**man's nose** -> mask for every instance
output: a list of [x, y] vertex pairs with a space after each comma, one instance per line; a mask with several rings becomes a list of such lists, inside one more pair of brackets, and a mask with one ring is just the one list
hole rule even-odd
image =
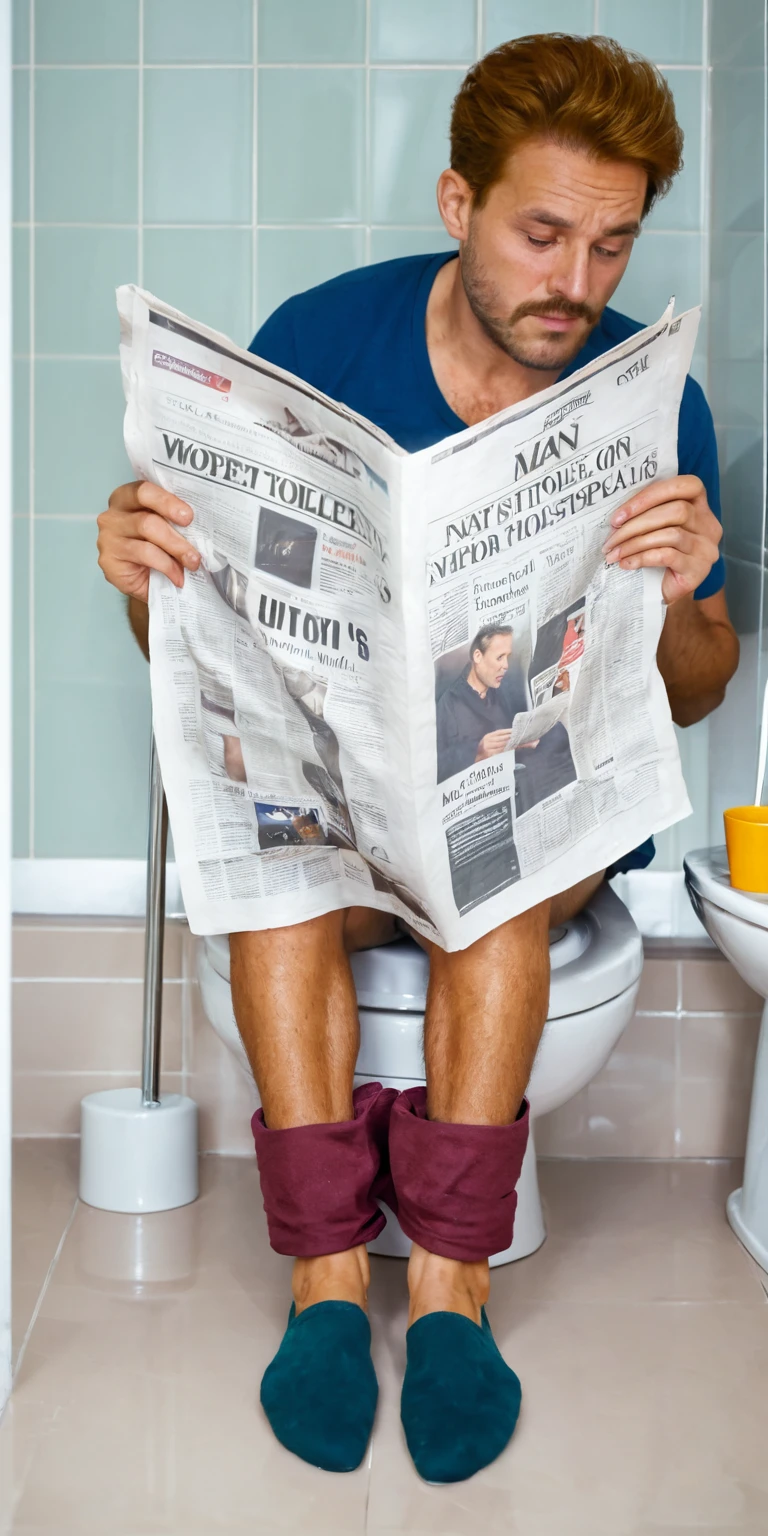
[[550, 275], [549, 289], [552, 295], [563, 297], [574, 303], [585, 303], [589, 297], [590, 257], [589, 248], [567, 247], [562, 250], [559, 258]]

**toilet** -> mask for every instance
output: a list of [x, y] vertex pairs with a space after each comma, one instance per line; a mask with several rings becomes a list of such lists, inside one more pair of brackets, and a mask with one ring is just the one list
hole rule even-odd
[[[685, 880], [690, 900], [708, 934], [737, 972], [763, 999], [768, 999], [768, 894], [741, 891], [731, 885], [726, 848], [722, 845], [690, 852], [684, 859]], [[764, 1271], [768, 1272], [768, 1000], [764, 1004], [754, 1075], [742, 1186], [729, 1195], [726, 1208], [728, 1219], [739, 1240]]]
[[[548, 1016], [527, 1090], [531, 1115], [531, 1132], [519, 1185], [514, 1238], [510, 1247], [490, 1260], [494, 1266], [527, 1256], [541, 1246], [546, 1234], [536, 1174], [535, 1119], [567, 1102], [602, 1069], [634, 1012], [643, 961], [642, 939], [626, 907], [605, 882], [581, 914], [550, 932], [551, 983]], [[424, 1083], [422, 1036], [429, 966], [427, 955], [408, 937], [354, 955], [351, 962], [358, 999], [361, 1039], [355, 1078], [356, 1085], [375, 1080], [400, 1089]], [[202, 1003], [210, 1023], [250, 1076], [250, 1068], [234, 1021], [229, 980], [229, 944], [226, 935], [198, 939], [197, 964]], [[390, 1211], [385, 1230], [370, 1246], [370, 1252], [405, 1258], [411, 1245]]]

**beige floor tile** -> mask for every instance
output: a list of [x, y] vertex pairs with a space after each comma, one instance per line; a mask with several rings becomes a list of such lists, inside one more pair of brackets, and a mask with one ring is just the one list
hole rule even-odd
[[[499, 1346], [523, 1379], [525, 1409], [509, 1452], [468, 1484], [438, 1490], [420, 1483], [407, 1456], [399, 1420], [399, 1394], [405, 1355], [406, 1291], [404, 1262], [374, 1258], [371, 1300], [380, 1402], [368, 1463], [349, 1477], [334, 1477], [306, 1467], [275, 1444], [258, 1404], [258, 1381], [282, 1334], [288, 1306], [290, 1262], [269, 1251], [254, 1159], [206, 1158], [201, 1161], [201, 1198], [180, 1210], [137, 1219], [78, 1206], [28, 1342], [12, 1402], [0, 1426], [0, 1536], [274, 1536], [289, 1533], [352, 1536], [606, 1536], [763, 1535], [768, 1527], [768, 1303], [756, 1272], [724, 1223], [722, 1204], [739, 1171], [731, 1166], [551, 1163], [540, 1169], [551, 1235], [537, 1256], [495, 1272], [490, 1314]], [[45, 1209], [72, 1193], [74, 1146], [48, 1143], [19, 1162], [20, 1218], [28, 1235], [35, 1232], [35, 1201]]]
[[432, 1489], [419, 1481], [407, 1457], [397, 1413], [398, 1378], [389, 1351], [378, 1351], [383, 1406], [374, 1438], [368, 1532], [438, 1533], [448, 1536], [599, 1536], [633, 1536], [644, 1527], [691, 1531], [722, 1525], [732, 1532], [768, 1527], [768, 1462], [764, 1456], [768, 1341], [768, 1310], [710, 1305], [611, 1306], [524, 1304], [507, 1321], [497, 1299], [489, 1310], [499, 1346], [522, 1379], [524, 1396], [520, 1425], [506, 1454], [467, 1484]]
[[595, 1302], [720, 1301], [762, 1306], [764, 1294], [746, 1255], [727, 1223], [725, 1209], [726, 1196], [741, 1183], [741, 1163], [571, 1161], [539, 1163], [539, 1177], [548, 1235], [540, 1251], [504, 1271], [506, 1284], [515, 1300], [533, 1299]]
[[13, 1146], [13, 1222], [12, 1245], [13, 1279], [12, 1308], [12, 1352], [15, 1360], [38, 1300], [39, 1295], [60, 1240], [72, 1213], [77, 1193], [79, 1146], [74, 1141], [53, 1139], [44, 1141], [16, 1141]]

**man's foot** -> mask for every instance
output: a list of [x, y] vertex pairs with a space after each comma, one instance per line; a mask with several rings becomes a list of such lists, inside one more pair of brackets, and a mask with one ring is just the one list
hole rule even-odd
[[370, 1270], [366, 1248], [360, 1247], [343, 1253], [295, 1261], [293, 1280], [294, 1300], [281, 1346], [263, 1376], [260, 1400], [277, 1439], [288, 1449], [312, 1465], [331, 1471], [352, 1471], [361, 1463], [371, 1434], [379, 1389], [370, 1354], [370, 1325], [365, 1311]]
[[418, 1473], [430, 1484], [464, 1480], [494, 1460], [505, 1448], [516, 1426], [522, 1392], [516, 1374], [506, 1365], [495, 1344], [484, 1308], [491, 1287], [487, 1261], [470, 1264], [443, 1258], [413, 1244], [408, 1276], [411, 1299], [407, 1337], [407, 1364], [401, 1399], [401, 1415], [408, 1447]]

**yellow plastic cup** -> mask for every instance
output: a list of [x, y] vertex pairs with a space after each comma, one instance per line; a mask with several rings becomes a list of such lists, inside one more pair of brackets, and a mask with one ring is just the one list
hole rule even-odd
[[768, 806], [751, 805], [727, 809], [724, 813], [725, 834], [731, 882], [733, 887], [747, 892], [768, 893]]

